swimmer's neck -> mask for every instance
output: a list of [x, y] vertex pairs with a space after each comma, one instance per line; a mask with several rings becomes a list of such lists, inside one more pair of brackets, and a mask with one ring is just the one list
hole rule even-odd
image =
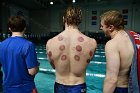
[[79, 31], [79, 27], [77, 26], [69, 25], [65, 24], [65, 31], [70, 31], [74, 30]]
[[18, 36], [23, 37], [24, 33], [25, 32], [12, 32], [12, 37]]
[[111, 38], [112, 40], [116, 35], [121, 33], [125, 31], [123, 30], [115, 30], [110, 34]]

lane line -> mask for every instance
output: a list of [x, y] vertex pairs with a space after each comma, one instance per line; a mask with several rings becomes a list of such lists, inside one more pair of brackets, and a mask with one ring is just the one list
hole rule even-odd
[[96, 61], [90, 61], [91, 64], [95, 63], [96, 64], [106, 64], [106, 62], [102, 62]]
[[[91, 76], [103, 78], [106, 76], [103, 74], [98, 74], [86, 73], [86, 76]], [[52, 72], [55, 73], [55, 70], [53, 69], [49, 69], [39, 68], [40, 71], [48, 72]]]
[[48, 58], [39, 57], [36, 59], [41, 60], [48, 60]]

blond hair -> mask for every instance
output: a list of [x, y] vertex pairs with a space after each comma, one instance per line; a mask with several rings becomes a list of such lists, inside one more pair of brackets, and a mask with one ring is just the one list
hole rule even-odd
[[100, 16], [102, 22], [103, 20], [104, 24], [108, 26], [112, 25], [116, 28], [114, 29], [121, 30], [119, 29], [124, 29], [124, 23], [122, 14], [118, 11], [116, 10], [112, 10], [108, 11], [104, 13]]
[[77, 26], [81, 23], [82, 17], [82, 13], [81, 9], [77, 7], [71, 6], [72, 7], [68, 7], [64, 13], [64, 23], [67, 23], [67, 25], [72, 25]]

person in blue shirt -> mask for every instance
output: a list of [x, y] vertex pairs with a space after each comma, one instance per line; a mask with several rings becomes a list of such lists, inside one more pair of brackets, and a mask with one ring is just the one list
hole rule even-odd
[[1, 64], [0, 66], [0, 93], [2, 92], [2, 84], [3, 78], [2, 80], [3, 76], [3, 73], [1, 69]]
[[39, 62], [37, 61], [37, 57], [35, 49], [35, 45], [31, 42], [25, 39], [24, 38], [23, 36], [26, 29], [26, 23], [25, 19], [21, 16], [11, 16], [9, 19], [8, 23], [9, 29], [12, 33], [12, 36], [8, 38], [1, 42], [0, 47], [0, 63], [2, 66], [4, 74], [3, 87], [3, 93], [37, 93], [37, 90], [35, 85], [34, 78], [38, 71], [39, 66]]
[[[0, 66], [0, 93], [2, 93], [2, 84], [3, 78], [2, 80], [3, 76], [3, 73], [1, 69], [1, 64]], [[0, 43], [1, 45], [1, 41]]]

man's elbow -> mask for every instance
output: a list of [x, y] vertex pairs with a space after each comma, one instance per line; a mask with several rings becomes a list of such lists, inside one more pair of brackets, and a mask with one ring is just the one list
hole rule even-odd
[[38, 73], [39, 68], [37, 66], [36, 68], [28, 69], [28, 73], [32, 76], [33, 76]]
[[108, 78], [105, 78], [105, 81], [103, 82], [109, 82], [113, 84], [117, 84], [118, 79], [116, 78], [118, 77], [112, 77]]

